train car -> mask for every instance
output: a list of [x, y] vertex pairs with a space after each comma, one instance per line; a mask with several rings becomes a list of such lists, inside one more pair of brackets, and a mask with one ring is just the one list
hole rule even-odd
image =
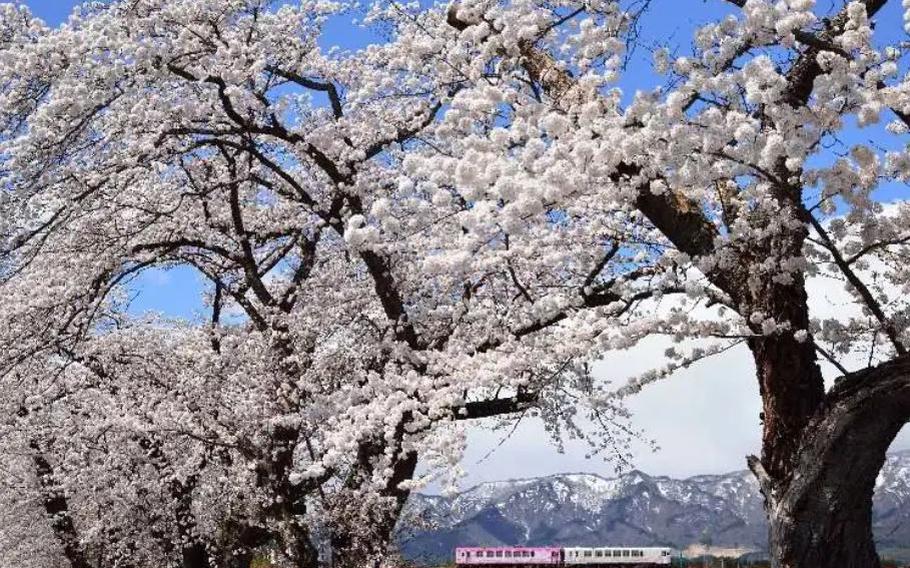
[[568, 548], [548, 547], [460, 547], [455, 549], [455, 562], [458, 567], [475, 567], [518, 568], [540, 566], [557, 566], [569, 568], [596, 568], [607, 565], [617, 568], [649, 568], [655, 566], [666, 566], [671, 564], [672, 553], [670, 548], [647, 547], [600, 547], [594, 548], [572, 547]]
[[615, 566], [647, 566], [670, 565], [672, 557], [671, 548], [645, 547], [607, 547], [589, 548], [574, 547], [563, 549], [564, 561], [565, 566], [570, 566], [574, 567], [610, 565]]
[[516, 567], [531, 566], [560, 566], [562, 562], [562, 549], [557, 547], [458, 547], [455, 551], [456, 566], [495, 566], [504, 568], [512, 566]]

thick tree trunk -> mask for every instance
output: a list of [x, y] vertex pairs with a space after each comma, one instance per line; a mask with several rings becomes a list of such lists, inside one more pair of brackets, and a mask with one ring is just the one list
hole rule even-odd
[[880, 566], [871, 532], [871, 494], [862, 493], [859, 498], [870, 503], [855, 508], [830, 511], [823, 509], [828, 504], [820, 492], [798, 505], [798, 509], [789, 512], [780, 503], [776, 503], [777, 513], [770, 515], [770, 533], [769, 543], [773, 567], [828, 568], [876, 568]]
[[[393, 473], [381, 495], [386, 501], [383, 506], [368, 506], [365, 510], [358, 507], [359, 503], [349, 503], [351, 515], [341, 526], [335, 527], [331, 538], [332, 554], [332, 568], [363, 568], [378, 567], [392, 545], [395, 529], [402, 510], [410, 494], [409, 490], [400, 487], [401, 483], [412, 478], [416, 469], [418, 458], [416, 453], [410, 452], [400, 457], [394, 464]], [[380, 447], [361, 447], [362, 453], [360, 462], [365, 469], [354, 474], [357, 476], [370, 474], [371, 458]], [[350, 486], [357, 487], [361, 484], [355, 480]], [[349, 522], [359, 517], [360, 522]]]
[[71, 568], [90, 568], [90, 564], [83, 549], [74, 523], [70, 513], [68, 500], [59, 484], [53, 467], [42, 451], [37, 441], [31, 441], [30, 446], [34, 453], [32, 457], [41, 494], [42, 505], [48, 518], [53, 534], [60, 544], [63, 554]]
[[[879, 563], [871, 528], [871, 511], [874, 480], [881, 462], [858, 460], [848, 451], [837, 457], [839, 463], [828, 464], [823, 479], [807, 487], [780, 487], [767, 503], [769, 520], [769, 543], [773, 567], [779, 568], [877, 568]], [[857, 478], [853, 477], [847, 465], [852, 463], [857, 466]]]
[[[167, 490], [174, 507], [174, 518], [167, 520], [174, 524], [180, 547], [180, 568], [209, 568], [210, 560], [206, 544], [197, 533], [197, 522], [193, 509], [193, 493], [196, 483], [196, 475], [182, 481], [173, 476], [172, 466], [164, 452], [160, 440], [147, 436], [139, 437], [138, 444], [146, 453], [150, 463], [155, 468]], [[174, 535], [161, 532], [159, 540], [165, 541]], [[166, 553], [173, 549], [173, 543], [163, 542]]]
[[222, 529], [222, 540], [219, 544], [219, 556], [215, 565], [219, 568], [250, 568], [254, 559], [255, 551], [261, 547], [274, 542], [275, 538], [273, 534], [261, 528], [252, 526], [245, 523], [231, 520]]
[[789, 466], [779, 471], [769, 471], [761, 460], [750, 458], [750, 466], [758, 478], [765, 496], [770, 526], [770, 546], [773, 568], [876, 568], [880, 566], [871, 527], [873, 495], [876, 478], [885, 460], [887, 449], [901, 428], [910, 418], [910, 358], [902, 357], [889, 362], [842, 378], [828, 394], [823, 405], [803, 430]]

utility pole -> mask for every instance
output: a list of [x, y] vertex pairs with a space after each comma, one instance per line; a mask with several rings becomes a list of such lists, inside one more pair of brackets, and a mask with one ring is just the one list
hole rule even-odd
[[708, 527], [705, 527], [702, 532], [700, 543], [704, 546], [703, 561], [703, 568], [707, 568], [707, 556], [709, 552], [710, 548], [713, 543]]

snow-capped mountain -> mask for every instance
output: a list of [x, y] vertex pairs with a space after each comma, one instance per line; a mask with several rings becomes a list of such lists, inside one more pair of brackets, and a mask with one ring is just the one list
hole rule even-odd
[[[401, 530], [400, 542], [405, 556], [417, 560], [441, 560], [450, 558], [455, 545], [591, 545], [607, 543], [618, 545], [665, 545], [681, 548], [709, 539], [714, 546], [762, 550], [766, 545], [767, 533], [757, 484], [749, 472], [741, 471], [723, 475], [702, 475], [680, 480], [632, 471], [614, 479], [591, 474], [564, 474], [545, 477], [480, 484], [453, 497], [414, 495], [408, 507], [408, 525]], [[878, 481], [874, 502], [875, 532], [881, 548], [910, 548], [910, 451], [890, 454]]]

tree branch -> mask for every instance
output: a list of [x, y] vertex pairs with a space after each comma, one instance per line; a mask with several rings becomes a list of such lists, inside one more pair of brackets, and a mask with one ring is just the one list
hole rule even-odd
[[530, 393], [520, 390], [516, 396], [507, 398], [496, 398], [487, 400], [470, 402], [466, 404], [457, 411], [456, 416], [456, 420], [469, 420], [485, 418], [520, 412], [534, 405], [537, 401], [538, 397], [536, 393]]
[[294, 72], [282, 69], [273, 65], [268, 65], [265, 69], [270, 72], [305, 88], [326, 93], [329, 99], [335, 118], [342, 118], [344, 114], [340, 96], [336, 87], [332, 82], [322, 82], [306, 78]]
[[811, 214], [805, 214], [809, 222], [821, 238], [821, 244], [832, 256], [835, 263], [862, 299], [866, 306], [878, 321], [886, 335], [899, 355], [904, 355], [908, 352], [900, 339], [900, 333], [891, 321], [885, 314], [880, 304], [866, 285], [853, 270], [849, 263], [844, 259], [836, 245], [818, 220]]

